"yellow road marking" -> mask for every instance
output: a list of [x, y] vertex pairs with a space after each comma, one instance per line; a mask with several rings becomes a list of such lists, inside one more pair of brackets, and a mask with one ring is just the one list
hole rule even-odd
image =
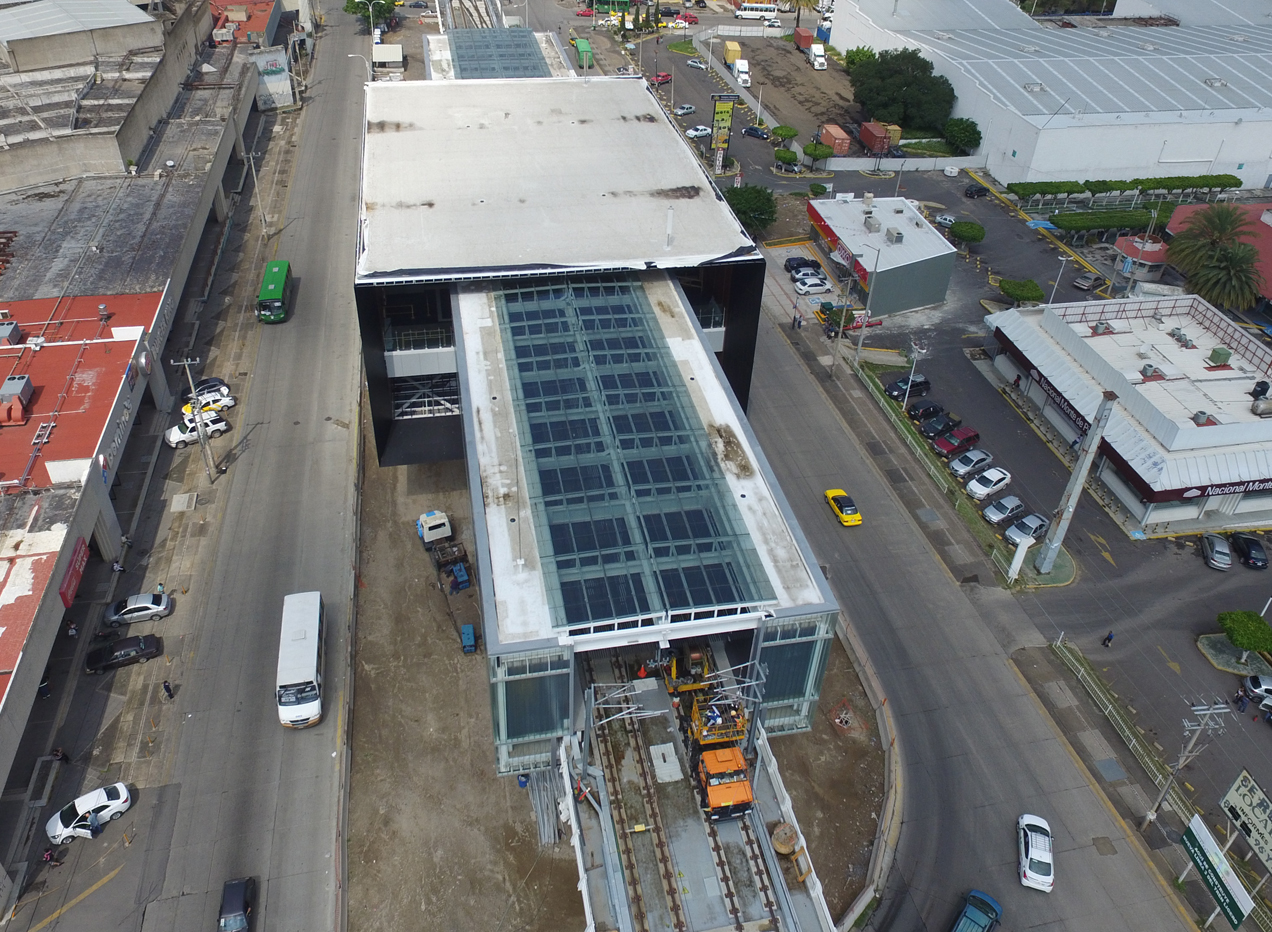
[[1088, 532], [1088, 536], [1095, 542], [1103, 557], [1115, 567], [1117, 566], [1108, 548], [1107, 540], [1098, 535]]
[[38, 932], [60, 917], [66, 912], [96, 891], [116, 876], [123, 869], [121, 865], [79, 895], [74, 898], [40, 922], [28, 930], [28, 932]]
[[1170, 661], [1169, 657], [1161, 646], [1159, 644], [1158, 649], [1166, 660], [1168, 666], [1177, 674], [1181, 674], [1181, 665], [1178, 663]]

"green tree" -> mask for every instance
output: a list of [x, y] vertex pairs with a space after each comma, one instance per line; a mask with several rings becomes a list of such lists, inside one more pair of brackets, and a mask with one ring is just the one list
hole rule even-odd
[[817, 0], [793, 0], [793, 4], [797, 15], [795, 24], [796, 28], [800, 27], [802, 12], [806, 10], [815, 10], [817, 4]]
[[809, 185], [809, 192], [811, 197], [820, 197], [826, 193], [828, 189], [825, 185], [817, 183], [813, 183]]
[[797, 153], [787, 148], [777, 148], [774, 153], [776, 161], [784, 165], [793, 165], [798, 161], [799, 157]]
[[785, 125], [778, 125], [771, 130], [772, 137], [780, 142], [786, 142], [798, 136], [800, 132], [793, 127]]
[[943, 133], [945, 139], [953, 146], [966, 152], [971, 152], [978, 148], [982, 141], [981, 133], [977, 124], [973, 120], [965, 118], [951, 118], [945, 122]]
[[873, 119], [899, 124], [906, 128], [939, 131], [950, 117], [955, 99], [953, 87], [945, 77], [933, 74], [933, 65], [912, 48], [882, 51], [875, 60], [863, 60], [855, 66], [851, 76], [856, 100], [865, 106]]
[[1218, 614], [1217, 620], [1232, 645], [1243, 651], [1240, 663], [1245, 664], [1248, 653], [1252, 651], [1272, 651], [1272, 628], [1258, 613], [1251, 611], [1231, 611]]
[[1000, 290], [1003, 295], [1011, 299], [1017, 304], [1025, 302], [1041, 302], [1045, 296], [1043, 290], [1035, 280], [1015, 280], [1001, 279], [999, 285]]
[[875, 61], [878, 57], [872, 48], [864, 46], [859, 46], [844, 52], [844, 62], [846, 71], [851, 75], [856, 65], [864, 61]]
[[1245, 310], [1251, 307], [1258, 301], [1265, 283], [1257, 268], [1258, 256], [1256, 248], [1249, 243], [1239, 243], [1231, 246], [1221, 247], [1206, 265], [1196, 269], [1187, 276], [1186, 287], [1216, 307], [1237, 310]]
[[834, 151], [831, 146], [820, 143], [807, 143], [803, 148], [804, 155], [813, 161], [814, 163], [831, 157]]
[[1229, 204], [1215, 204], [1196, 212], [1186, 221], [1184, 228], [1172, 238], [1167, 251], [1167, 260], [1187, 275], [1206, 266], [1211, 265], [1220, 250], [1249, 240], [1253, 236], [1250, 217], [1237, 206]]
[[361, 0], [347, 0], [343, 10], [348, 15], [367, 17], [369, 10], [373, 12], [374, 22], [369, 25], [369, 29], [376, 25], [387, 21], [395, 8], [392, 0], [371, 0], [370, 4]]
[[774, 196], [770, 189], [750, 184], [739, 187], [727, 187], [724, 192], [724, 198], [749, 234], [757, 235], [774, 222], [777, 216], [777, 208]]
[[951, 225], [947, 231], [950, 238], [960, 243], [973, 244], [981, 242], [985, 237], [985, 231], [982, 225], [968, 221], [958, 221]]

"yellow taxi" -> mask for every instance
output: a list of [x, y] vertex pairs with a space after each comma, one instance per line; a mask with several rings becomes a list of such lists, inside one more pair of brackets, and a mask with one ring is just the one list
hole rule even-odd
[[862, 517], [852, 498], [842, 489], [832, 489], [825, 492], [827, 502], [841, 524], [845, 526], [860, 525], [862, 521]]

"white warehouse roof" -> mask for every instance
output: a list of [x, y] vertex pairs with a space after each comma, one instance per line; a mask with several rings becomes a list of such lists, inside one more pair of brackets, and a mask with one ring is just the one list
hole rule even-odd
[[150, 16], [126, 0], [37, 0], [32, 2], [0, 10], [0, 44], [16, 40], [102, 29], [119, 26], [155, 22]]

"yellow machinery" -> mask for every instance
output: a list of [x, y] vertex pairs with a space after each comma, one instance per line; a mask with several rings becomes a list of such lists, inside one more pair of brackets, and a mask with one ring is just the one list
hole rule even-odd
[[668, 693], [673, 694], [707, 689], [706, 679], [710, 671], [707, 645], [685, 642], [671, 652], [670, 659], [663, 662], [663, 673]]

